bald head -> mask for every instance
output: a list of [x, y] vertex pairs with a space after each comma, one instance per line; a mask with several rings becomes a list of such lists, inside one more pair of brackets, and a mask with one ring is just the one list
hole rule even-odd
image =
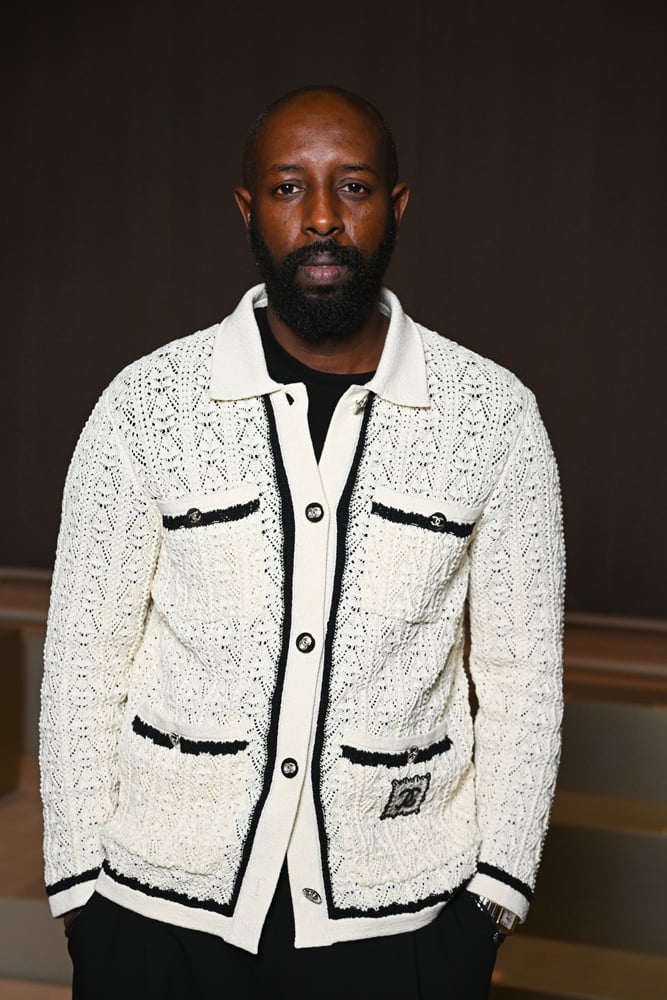
[[377, 108], [360, 96], [344, 89], [332, 86], [314, 85], [293, 91], [277, 99], [258, 116], [246, 139], [243, 156], [243, 175], [245, 187], [251, 192], [256, 184], [257, 154], [263, 133], [267, 126], [286, 112], [298, 117], [299, 113], [317, 113], [326, 106], [330, 110], [337, 105], [342, 109], [346, 107], [365, 119], [371, 132], [375, 132], [383, 150], [383, 161], [387, 186], [390, 191], [397, 182], [398, 172], [397, 154], [393, 135], [387, 123]]

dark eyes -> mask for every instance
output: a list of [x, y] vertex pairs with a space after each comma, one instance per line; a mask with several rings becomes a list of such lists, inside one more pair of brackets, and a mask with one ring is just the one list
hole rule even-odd
[[288, 182], [284, 182], [276, 187], [274, 190], [275, 193], [281, 195], [290, 195], [296, 192], [298, 186], [294, 183]]
[[[284, 182], [273, 189], [274, 194], [281, 197], [288, 197], [298, 193], [301, 189], [299, 185], [295, 182]], [[356, 181], [349, 181], [340, 186], [341, 191], [354, 195], [361, 195], [369, 192], [369, 188], [363, 183]]]

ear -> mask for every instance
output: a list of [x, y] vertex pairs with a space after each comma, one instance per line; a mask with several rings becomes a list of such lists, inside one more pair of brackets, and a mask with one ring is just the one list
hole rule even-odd
[[246, 230], [248, 229], [251, 215], [251, 205], [252, 197], [249, 191], [245, 188], [241, 187], [234, 188], [234, 196], [235, 200], [243, 219]]
[[402, 217], [408, 203], [410, 192], [408, 185], [404, 183], [397, 183], [392, 190], [391, 195], [392, 209], [396, 226], [396, 232], [399, 233]]

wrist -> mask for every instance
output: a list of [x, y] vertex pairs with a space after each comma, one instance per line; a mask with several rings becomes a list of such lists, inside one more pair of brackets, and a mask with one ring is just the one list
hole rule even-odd
[[80, 907], [68, 911], [62, 915], [62, 917], [65, 929], [67, 929], [71, 923], [80, 912], [81, 908]]
[[512, 933], [516, 928], [519, 922], [519, 917], [513, 911], [489, 898], [468, 890], [473, 898], [477, 906], [489, 916], [496, 927], [495, 936], [496, 943], [501, 943], [505, 937]]

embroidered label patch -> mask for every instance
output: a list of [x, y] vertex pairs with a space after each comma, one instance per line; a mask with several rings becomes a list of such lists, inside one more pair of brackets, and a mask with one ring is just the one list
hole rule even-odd
[[381, 815], [380, 819], [391, 818], [418, 813], [424, 800], [430, 784], [431, 774], [427, 773], [422, 775], [409, 776], [401, 779], [392, 779], [392, 791]]

